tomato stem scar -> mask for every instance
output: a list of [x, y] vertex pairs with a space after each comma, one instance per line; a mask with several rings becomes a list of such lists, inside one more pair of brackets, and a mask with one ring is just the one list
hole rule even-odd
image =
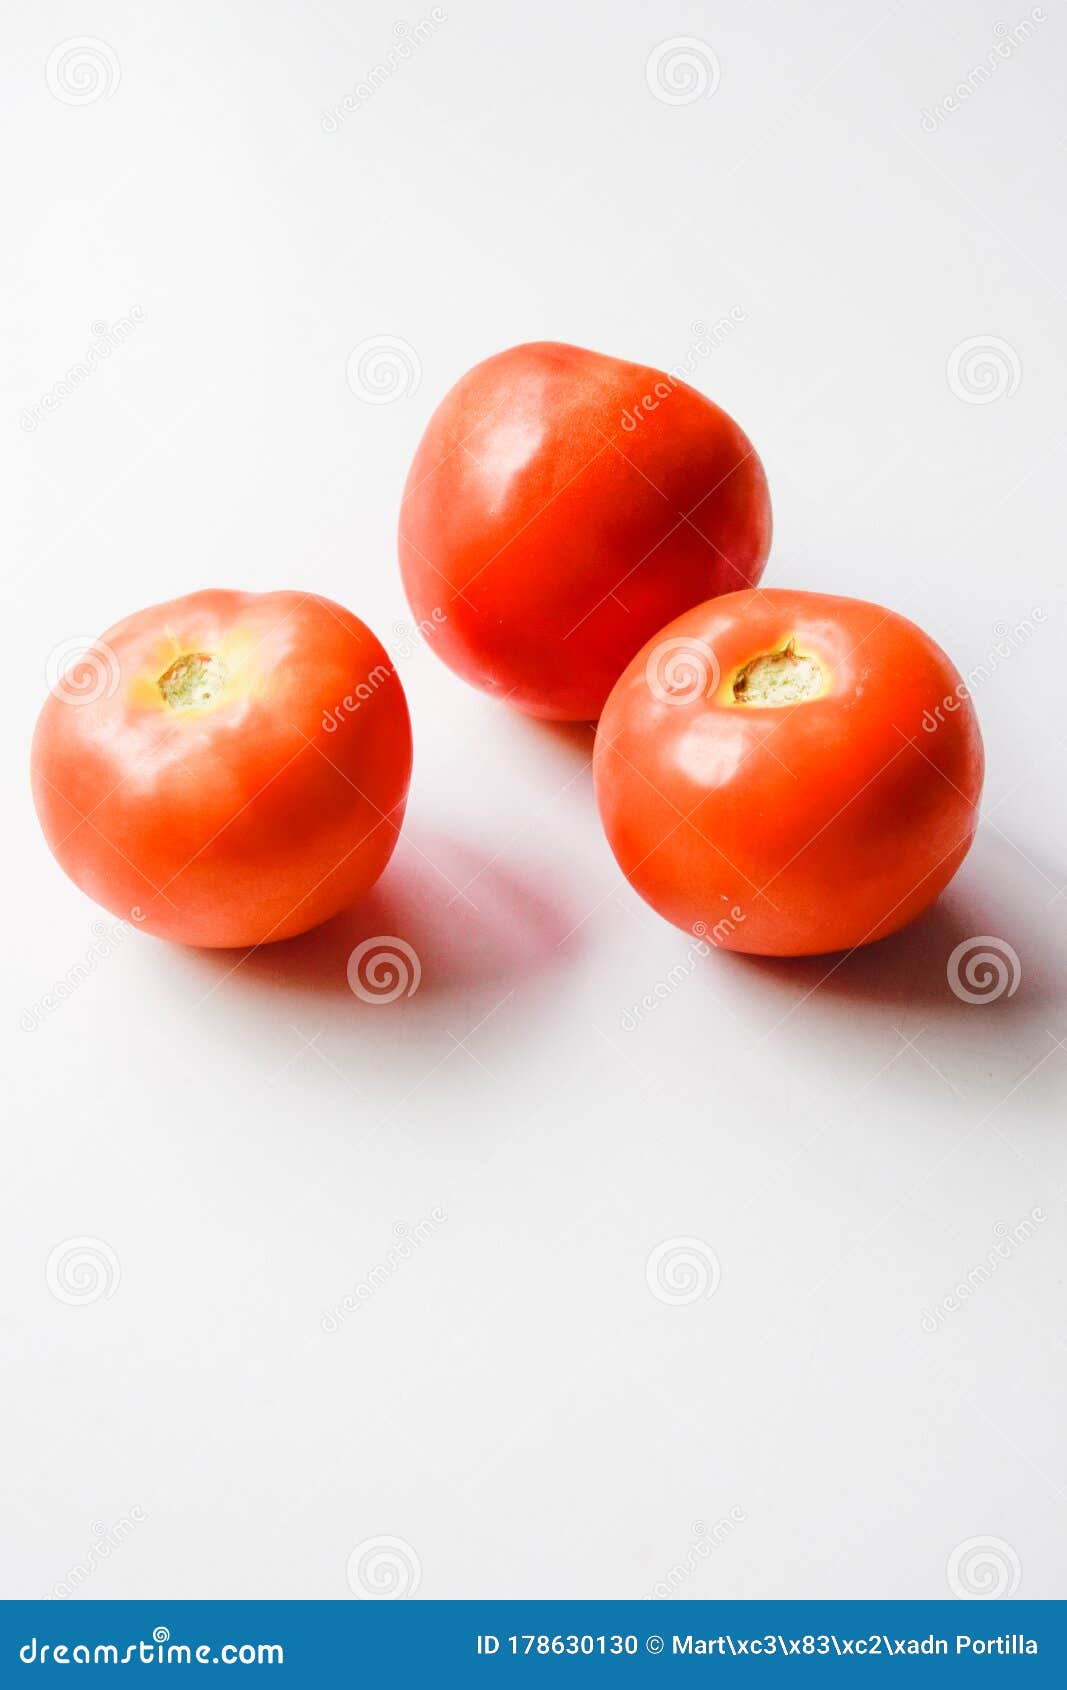
[[795, 635], [791, 635], [780, 650], [760, 653], [748, 661], [738, 672], [733, 683], [733, 696], [737, 703], [771, 707], [785, 706], [805, 701], [819, 694], [824, 688], [824, 672], [815, 658], [797, 652]]
[[173, 709], [192, 709], [202, 707], [214, 702], [227, 679], [227, 669], [220, 659], [212, 654], [198, 652], [182, 654], [158, 679], [157, 684], [164, 701]]

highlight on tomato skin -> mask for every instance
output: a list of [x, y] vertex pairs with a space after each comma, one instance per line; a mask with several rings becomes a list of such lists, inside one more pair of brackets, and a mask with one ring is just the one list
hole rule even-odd
[[200, 947], [243, 947], [289, 938], [328, 919], [367, 891], [384, 869], [396, 844], [405, 809], [412, 759], [411, 727], [404, 692], [391, 660], [370, 629], [347, 609], [313, 593], [206, 590], [137, 612], [111, 628], [51, 690], [38, 719], [30, 758], [34, 801], [45, 837], [59, 864], [79, 887], [108, 910], [159, 937]]
[[668, 920], [724, 949], [775, 957], [847, 950], [876, 941], [906, 925], [932, 903], [956, 873], [973, 840], [984, 770], [981, 736], [970, 695], [948, 656], [916, 625], [889, 610], [856, 599], [771, 588], [730, 594], [693, 609], [669, 624], [636, 656], [613, 690], [597, 728], [593, 775], [599, 811], [613, 854], [635, 890]]
[[473, 367], [447, 393], [426, 428], [408, 475], [398, 527], [402, 579], [417, 622], [439, 619], [432, 648], [464, 680], [534, 716], [563, 720], [595, 720], [620, 673], [641, 645], [672, 617], [716, 594], [754, 585], [761, 576], [772, 538], [770, 501], [763, 467], [748, 437], [725, 411], [672, 374], [570, 345], [542, 341], [510, 348]]

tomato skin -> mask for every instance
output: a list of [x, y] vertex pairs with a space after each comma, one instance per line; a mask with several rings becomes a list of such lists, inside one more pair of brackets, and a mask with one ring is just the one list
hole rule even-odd
[[[371, 631], [346, 609], [314, 595], [292, 592], [253, 594], [211, 589], [140, 611], [108, 630], [79, 666], [91, 683], [81, 699], [76, 684], [54, 688], [39, 716], [31, 756], [34, 801], [49, 847], [71, 879], [105, 908], [162, 938], [198, 946], [247, 946], [290, 937], [328, 918], [364, 893], [383, 871], [397, 840], [411, 776], [411, 734], [406, 700], [391, 661]], [[224, 664], [226, 677], [214, 702], [192, 708], [172, 708], [157, 683], [176, 661], [189, 653], [212, 655]]]
[[[625, 875], [644, 899], [669, 920], [725, 949], [774, 956], [816, 954], [870, 943], [902, 927], [928, 906], [951, 880], [972, 842], [985, 767], [974, 707], [951, 661], [925, 633], [898, 615], [862, 601], [806, 592], [764, 590], [730, 594], [690, 611], [667, 627], [636, 657], [614, 689], [599, 724], [594, 757], [595, 792], [609, 843]], [[740, 671], [758, 654], [783, 651], [790, 641], [818, 662], [828, 682], [822, 694], [785, 707], [737, 701], [733, 688]], [[677, 687], [662, 684], [669, 655]], [[685, 675], [676, 666], [689, 653]]]
[[532, 715], [562, 720], [594, 720], [626, 663], [656, 630], [696, 602], [758, 582], [771, 544], [770, 502], [763, 468], [746, 436], [727, 414], [695, 390], [657, 370], [564, 344], [545, 342], [516, 346], [474, 367], [446, 395], [427, 427], [409, 472], [400, 519], [399, 552], [406, 592], [418, 621], [435, 620], [433, 647], [460, 676]]

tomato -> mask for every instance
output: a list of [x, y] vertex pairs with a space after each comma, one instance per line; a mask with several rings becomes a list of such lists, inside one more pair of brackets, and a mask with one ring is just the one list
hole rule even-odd
[[461, 677], [533, 715], [564, 720], [594, 720], [628, 660], [660, 626], [697, 602], [758, 581], [769, 550], [772, 519], [764, 469], [745, 435], [724, 411], [672, 375], [568, 345], [544, 342], [514, 347], [474, 367], [450, 390], [429, 423], [411, 466], [401, 511], [399, 549], [405, 589], [419, 623], [436, 622], [432, 646]]
[[111, 628], [53, 689], [39, 717], [31, 754], [34, 797], [46, 839], [60, 864], [79, 887], [108, 909], [161, 937], [198, 946], [248, 946], [292, 936], [328, 918], [367, 890], [384, 869], [396, 842], [410, 778], [411, 738], [406, 700], [392, 663], [372, 632], [349, 611], [323, 598], [291, 591], [257, 595], [212, 589], [146, 609]]
[[799, 955], [859, 947], [907, 924], [934, 900], [959, 868], [973, 837], [983, 775], [982, 742], [970, 698], [949, 658], [925, 633], [899, 615], [862, 601], [807, 592], [763, 590], [732, 593], [688, 612], [660, 632], [632, 662], [613, 691], [599, 724], [594, 757], [596, 797], [611, 848], [632, 886], [667, 919], [727, 949], [769, 955]]

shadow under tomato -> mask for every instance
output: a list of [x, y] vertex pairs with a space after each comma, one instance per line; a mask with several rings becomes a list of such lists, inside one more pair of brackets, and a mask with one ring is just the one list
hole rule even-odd
[[1003, 907], [994, 915], [963, 888], [950, 888], [918, 919], [892, 936], [854, 951], [799, 958], [771, 958], [731, 954], [727, 961], [783, 988], [790, 996], [827, 994], [862, 1009], [868, 1006], [881, 1012], [910, 1008], [938, 1017], [973, 1016], [978, 1005], [995, 1014], [999, 1024], [1050, 1014], [1064, 998], [1044, 933], [1018, 915], [1006, 920]]
[[462, 993], [477, 987], [519, 985], [530, 977], [566, 965], [559, 943], [579, 918], [545, 895], [543, 886], [457, 841], [404, 834], [384, 876], [365, 898], [308, 933], [249, 951], [188, 951], [204, 971], [262, 989], [341, 997], [359, 1006], [360, 996], [349, 983], [349, 961], [360, 946], [365, 947], [363, 964], [354, 963], [370, 1004], [399, 982], [402, 996], [416, 997], [424, 1005], [443, 994]]
[[596, 722], [577, 722], [557, 721], [535, 717], [505, 706], [502, 718], [503, 737], [514, 742], [517, 755], [527, 759], [539, 750], [549, 753], [558, 759], [561, 772], [570, 766], [576, 770], [589, 763], [592, 757], [596, 728]]

